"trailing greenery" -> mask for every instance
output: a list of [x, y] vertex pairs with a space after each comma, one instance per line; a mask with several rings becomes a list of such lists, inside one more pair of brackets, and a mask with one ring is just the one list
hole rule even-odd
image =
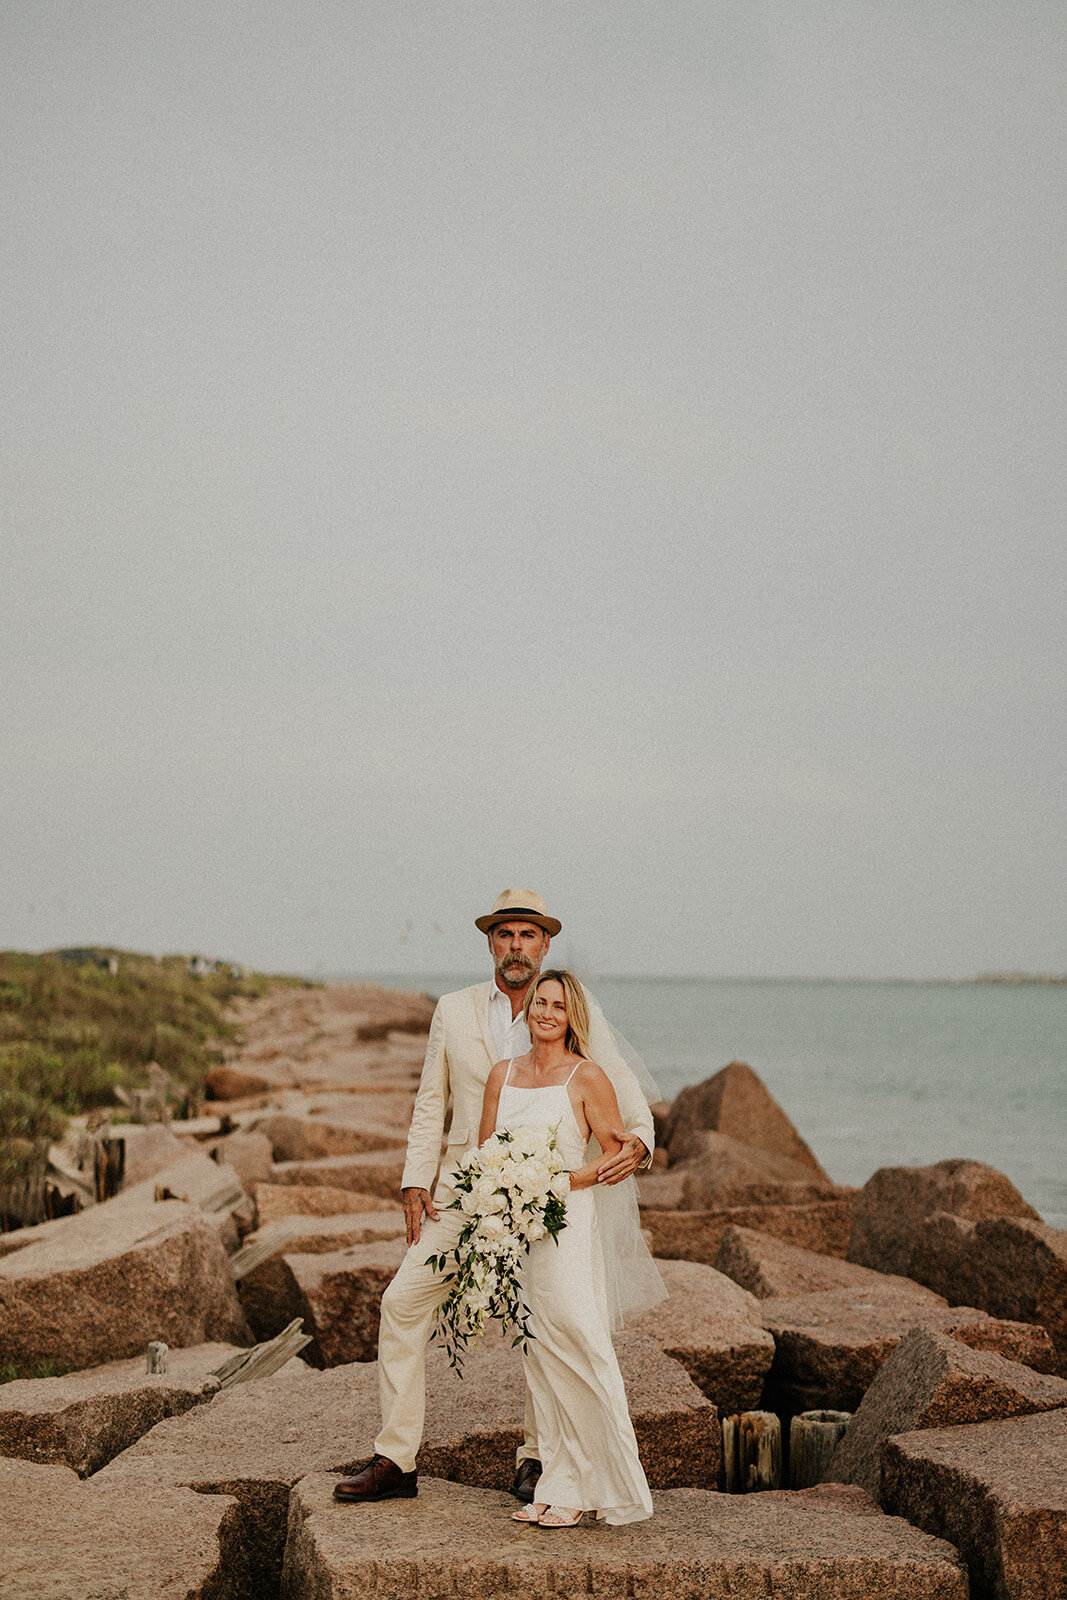
[[56, 952], [41, 956], [0, 951], [0, 1190], [28, 1171], [36, 1144], [60, 1137], [66, 1116], [116, 1103], [115, 1090], [145, 1087], [149, 1062], [156, 1062], [181, 1085], [196, 1092], [235, 1028], [227, 1010], [239, 997], [257, 998], [279, 983], [303, 987], [305, 980], [252, 974], [226, 966], [195, 976], [186, 957], [157, 958], [96, 948], [80, 952], [84, 960], [65, 960]]

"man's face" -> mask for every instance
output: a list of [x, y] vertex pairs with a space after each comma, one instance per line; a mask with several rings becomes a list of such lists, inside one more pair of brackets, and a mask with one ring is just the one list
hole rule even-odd
[[493, 957], [495, 973], [501, 985], [510, 990], [524, 990], [539, 970], [550, 943], [548, 934], [535, 924], [518, 921], [496, 924], [487, 937]]

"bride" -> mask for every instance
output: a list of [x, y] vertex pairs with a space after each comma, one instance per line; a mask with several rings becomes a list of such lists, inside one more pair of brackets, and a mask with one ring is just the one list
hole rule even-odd
[[[523, 1012], [532, 1042], [529, 1054], [495, 1064], [486, 1085], [479, 1135], [480, 1145], [495, 1131], [535, 1126], [555, 1128], [557, 1149], [571, 1173], [565, 1225], [555, 1241], [549, 1235], [533, 1243], [520, 1269], [532, 1336], [523, 1355], [525, 1374], [535, 1413], [542, 1468], [534, 1503], [514, 1514], [514, 1520], [549, 1528], [573, 1527], [590, 1513], [613, 1525], [640, 1520], [652, 1515], [652, 1502], [638, 1453], [621, 1375], [611, 1342], [611, 1329], [627, 1315], [665, 1298], [665, 1292], [639, 1231], [634, 1180], [620, 1186], [621, 1195], [598, 1183], [598, 1165], [622, 1147], [612, 1131], [622, 1126], [614, 1090], [604, 1071], [588, 1057], [588, 1011], [580, 983], [565, 970], [544, 971], [527, 993]], [[585, 1161], [590, 1133], [599, 1142], [604, 1155]]]

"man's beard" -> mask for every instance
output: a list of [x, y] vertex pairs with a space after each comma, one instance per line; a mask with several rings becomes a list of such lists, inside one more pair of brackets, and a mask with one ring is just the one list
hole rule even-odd
[[505, 986], [512, 989], [525, 988], [538, 969], [531, 960], [522, 956], [510, 956], [497, 967], [497, 972]]

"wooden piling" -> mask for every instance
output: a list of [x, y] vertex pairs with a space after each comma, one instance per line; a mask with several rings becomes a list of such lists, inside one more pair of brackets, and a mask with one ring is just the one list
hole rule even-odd
[[796, 1490], [811, 1487], [821, 1481], [836, 1446], [851, 1420], [851, 1413], [825, 1410], [817, 1410], [798, 1414], [791, 1419], [789, 1441], [789, 1467], [790, 1487]]
[[775, 1413], [751, 1411], [723, 1419], [724, 1476], [726, 1493], [744, 1493], [780, 1488], [782, 1475], [781, 1422]]

